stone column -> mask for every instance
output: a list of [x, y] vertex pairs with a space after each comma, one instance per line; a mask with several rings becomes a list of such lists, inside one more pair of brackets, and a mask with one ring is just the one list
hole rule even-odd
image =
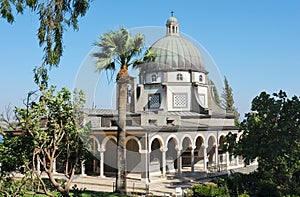
[[180, 176], [181, 176], [182, 172], [182, 161], [181, 152], [182, 148], [177, 148], [176, 146], [177, 156], [177, 175]]
[[230, 165], [230, 156], [228, 152], [226, 152], [226, 167], [228, 168]]
[[190, 147], [192, 148], [191, 151], [191, 172], [194, 173], [194, 164], [195, 166], [194, 159], [194, 151], [196, 147]]
[[215, 148], [215, 166], [217, 170], [218, 172], [219, 170], [219, 159], [218, 150], [218, 146], [216, 143]]
[[100, 170], [99, 168], [100, 174], [99, 176], [102, 178], [105, 177], [104, 174], [104, 155], [105, 149], [101, 148], [101, 149], [99, 150], [100, 154], [99, 162], [100, 160], [99, 164], [100, 162], [99, 166]]
[[82, 161], [81, 164], [81, 174], [82, 176], [86, 176], [85, 171], [85, 161]]
[[169, 150], [165, 147], [163, 147], [159, 150], [162, 152], [162, 177], [165, 177], [166, 175], [166, 151]]
[[141, 169], [141, 179], [144, 183], [148, 184], [150, 182], [149, 177], [148, 160], [148, 151], [146, 150], [139, 150], [139, 152], [141, 156], [141, 161], [139, 165], [141, 166], [140, 171]]
[[207, 171], [207, 165], [208, 161], [207, 152], [207, 147], [203, 146], [203, 153], [204, 158], [203, 161], [204, 159], [203, 163], [204, 161], [203, 166], [204, 171]]

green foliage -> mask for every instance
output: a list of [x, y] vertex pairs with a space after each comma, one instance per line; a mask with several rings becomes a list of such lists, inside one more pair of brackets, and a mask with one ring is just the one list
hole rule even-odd
[[[82, 91], [74, 91], [73, 98], [70, 91], [64, 88], [57, 92], [54, 86], [49, 88], [41, 84], [39, 91], [34, 91], [29, 93], [25, 103], [25, 108], [15, 108], [15, 117], [18, 129], [21, 133], [19, 136], [12, 133], [5, 133], [4, 138], [4, 142], [0, 144], [0, 163], [2, 163], [2, 176], [4, 178], [17, 170], [28, 178], [33, 172], [38, 179], [43, 189], [46, 193], [49, 188], [49, 181], [54, 188], [65, 195], [69, 190], [69, 184], [73, 179], [75, 171], [80, 165], [81, 161], [85, 159], [87, 152], [82, 139], [86, 140], [89, 129], [89, 125], [83, 125], [83, 115], [80, 111], [84, 104], [85, 98]], [[66, 183], [55, 179], [53, 173], [53, 163], [56, 158], [62, 158], [66, 164], [64, 172], [67, 179]], [[45, 171], [49, 178], [45, 180], [41, 177], [41, 172]], [[41, 163], [41, 171], [39, 171], [38, 163]]]
[[235, 117], [235, 125], [238, 126], [239, 124], [239, 119], [240, 115], [237, 108], [235, 107], [234, 106], [234, 101], [232, 89], [230, 86], [228, 81], [226, 77], [225, 76], [224, 82], [225, 86], [223, 92], [221, 96], [222, 97], [222, 101], [221, 104], [226, 111], [232, 111]]
[[153, 61], [156, 55], [153, 51], [147, 49], [145, 53], [141, 58], [140, 56], [142, 52], [144, 36], [139, 33], [132, 37], [127, 29], [122, 26], [119, 30], [111, 31], [105, 33], [99, 37], [99, 41], [94, 43], [95, 46], [99, 47], [100, 51], [93, 54], [93, 56], [97, 58], [97, 70], [99, 71], [106, 70], [113, 71], [113, 72], [117, 69], [116, 66], [119, 65], [120, 69], [125, 68], [126, 69], [131, 66], [136, 67], [146, 62]]
[[209, 80], [209, 84], [212, 85], [213, 97], [216, 103], [216, 104], [221, 105], [221, 102], [218, 91], [213, 81], [211, 80]]
[[222, 101], [222, 106], [228, 111], [233, 111], [234, 107], [234, 102], [232, 90], [226, 77], [225, 76], [224, 83], [225, 86], [223, 92], [221, 96], [223, 100]]
[[15, 19], [14, 12], [23, 13], [24, 9], [29, 8], [33, 12], [38, 14], [40, 23], [37, 34], [39, 41], [40, 46], [44, 46], [44, 50], [43, 65], [58, 66], [61, 57], [63, 52], [63, 34], [66, 28], [71, 26], [74, 30], [78, 30], [78, 18], [85, 15], [89, 7], [91, 0], [48, 0], [44, 1], [32, 0], [0, 0], [0, 13], [2, 18], [6, 19], [8, 23], [13, 23]]
[[219, 187], [217, 184], [210, 182], [203, 184], [197, 184], [193, 186], [193, 196], [196, 197], [207, 197], [224, 196], [229, 196], [229, 192], [228, 194], [226, 187]]
[[[300, 153], [300, 132], [299, 128], [300, 124], [300, 101], [298, 97], [288, 98], [285, 92], [281, 91], [272, 96], [264, 92], [253, 99], [251, 108], [252, 112], [246, 114], [245, 119], [241, 124], [241, 128], [242, 136], [238, 143], [233, 144], [234, 135], [231, 140], [227, 138], [229, 143], [231, 142], [231, 150], [234, 154], [243, 156], [245, 163], [248, 164], [256, 159], [259, 162], [258, 171], [260, 175], [260, 180], [262, 184], [270, 184], [266, 186], [279, 188], [280, 191], [285, 195], [289, 194], [300, 195], [299, 187]], [[263, 193], [263, 187], [261, 191]]]
[[3, 175], [0, 179], [0, 197], [20, 196], [24, 195], [26, 190], [25, 190], [23, 186], [27, 183], [22, 179], [15, 179], [11, 177], [3, 177]]

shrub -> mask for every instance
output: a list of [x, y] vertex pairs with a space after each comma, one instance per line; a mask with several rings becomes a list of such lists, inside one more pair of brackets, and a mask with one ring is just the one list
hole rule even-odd
[[229, 197], [229, 194], [226, 187], [222, 186], [220, 188], [217, 184], [210, 182], [203, 184], [198, 184], [193, 186], [193, 191], [194, 197], [212, 197], [221, 196], [225, 197], [227, 196]]

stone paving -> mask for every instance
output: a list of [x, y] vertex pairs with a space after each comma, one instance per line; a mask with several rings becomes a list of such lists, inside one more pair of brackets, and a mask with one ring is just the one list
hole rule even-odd
[[[127, 190], [130, 194], [134, 194], [139, 196], [146, 193], [147, 185], [149, 188], [149, 193], [156, 196], [172, 196], [175, 192], [177, 187], [183, 190], [187, 188], [191, 188], [193, 184], [209, 181], [213, 177], [220, 175], [224, 175], [228, 173], [238, 172], [247, 173], [255, 170], [257, 166], [253, 166], [245, 167], [238, 168], [233, 170], [215, 173], [211, 173], [197, 172], [194, 173], [188, 172], [188, 169], [184, 170], [181, 176], [179, 177], [174, 173], [167, 174], [166, 178], [162, 178], [160, 174], [151, 174], [151, 182], [147, 184], [140, 179], [140, 174], [129, 174], [127, 177]], [[74, 178], [73, 184], [76, 184], [78, 188], [85, 188], [88, 190], [98, 191], [113, 192], [115, 184], [115, 177], [106, 177], [102, 178], [94, 176], [85, 176], [79, 175]]]

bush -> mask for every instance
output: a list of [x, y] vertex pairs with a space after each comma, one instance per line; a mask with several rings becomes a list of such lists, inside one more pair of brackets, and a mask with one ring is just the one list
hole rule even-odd
[[194, 197], [212, 197], [221, 196], [225, 197], [227, 196], [229, 197], [229, 194], [226, 187], [222, 186], [220, 188], [217, 184], [210, 182], [203, 184], [198, 184], [193, 186], [193, 193]]

